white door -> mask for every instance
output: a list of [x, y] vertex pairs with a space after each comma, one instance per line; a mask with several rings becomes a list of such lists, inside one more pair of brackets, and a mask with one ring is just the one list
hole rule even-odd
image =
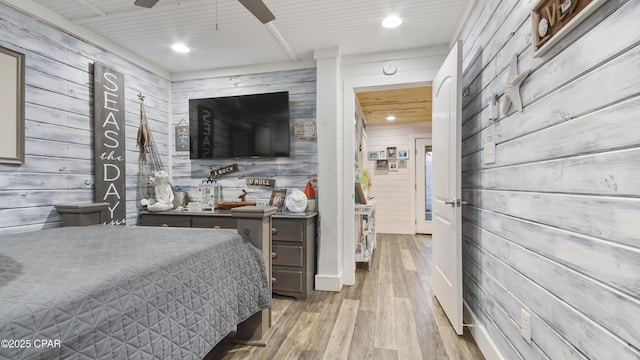
[[423, 234], [432, 234], [433, 205], [432, 198], [432, 146], [431, 139], [421, 138], [415, 139], [415, 166], [416, 172], [415, 176], [416, 190], [416, 233]]
[[457, 41], [433, 81], [433, 117], [432, 121], [433, 153], [433, 206], [434, 210], [433, 231], [433, 287], [434, 293], [453, 327], [460, 336], [463, 332], [462, 297], [462, 272], [461, 203], [461, 97], [462, 85], [461, 67], [462, 41]]

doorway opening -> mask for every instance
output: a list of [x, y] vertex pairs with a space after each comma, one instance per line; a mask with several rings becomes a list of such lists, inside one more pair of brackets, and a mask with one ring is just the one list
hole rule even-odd
[[432, 168], [432, 162], [433, 158], [431, 138], [417, 138], [415, 141], [415, 162], [416, 174], [415, 178], [416, 198], [416, 228], [415, 232], [419, 234], [432, 234], [433, 207], [432, 196], [432, 179], [433, 175]]
[[379, 233], [402, 234], [431, 234], [431, 202], [427, 200], [431, 198], [431, 168], [425, 166], [431, 158], [431, 152], [424, 152], [425, 146], [431, 146], [431, 135], [432, 97], [430, 84], [405, 84], [380, 87], [354, 89], [355, 97], [356, 121], [354, 145], [356, 152], [355, 173], [366, 171], [371, 180], [370, 193], [375, 197], [376, 209], [376, 228]]
[[[432, 86], [433, 74], [432, 69], [440, 66], [441, 60], [438, 56], [419, 60], [415, 69], [405, 71], [393, 76], [367, 74], [363, 75], [358, 73], [351, 76], [344, 74], [343, 81], [343, 101], [342, 114], [345, 124], [343, 134], [343, 140], [344, 148], [342, 160], [342, 177], [340, 183], [340, 194], [354, 194], [354, 171], [355, 167], [354, 152], [359, 150], [356, 140], [356, 126], [349, 126], [352, 122], [356, 113], [356, 97], [358, 93], [379, 90], [386, 90]], [[345, 201], [342, 205], [343, 221], [341, 225], [342, 245], [342, 267], [338, 269], [343, 285], [349, 285], [355, 284], [355, 264], [356, 242], [354, 238], [356, 221], [355, 216], [355, 207], [353, 201]], [[409, 156], [407, 163], [411, 165], [404, 171], [409, 171], [410, 177], [402, 186], [413, 194], [396, 210], [386, 210], [404, 222], [396, 224], [396, 228], [388, 233], [415, 234], [415, 167], [413, 163], [415, 156], [415, 137], [429, 137], [430, 129], [425, 136], [418, 136], [411, 131], [411, 139], [406, 146]], [[377, 209], [386, 209], [384, 205], [378, 205], [382, 200], [374, 174], [372, 190], [376, 200], [376, 231], [380, 232], [385, 230], [380, 221], [385, 215], [378, 212]], [[366, 160], [361, 163], [364, 167], [378, 162], [368, 160], [368, 150], [373, 150], [373, 146], [364, 145], [361, 151]], [[371, 143], [372, 135], [371, 124], [367, 124], [367, 141]], [[427, 111], [430, 115], [432, 111], [430, 106]], [[431, 93], [425, 97], [431, 100]], [[427, 126], [431, 126], [430, 121]]]

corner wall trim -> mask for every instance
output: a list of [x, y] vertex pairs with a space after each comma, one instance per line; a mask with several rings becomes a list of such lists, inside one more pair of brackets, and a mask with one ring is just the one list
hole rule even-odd
[[341, 274], [336, 276], [321, 275], [317, 274], [315, 277], [315, 290], [322, 291], [327, 291], [340, 292], [342, 287]]
[[473, 324], [473, 326], [467, 328], [473, 337], [481, 352], [487, 360], [506, 360], [502, 355], [493, 341], [490, 337], [483, 324], [480, 323], [478, 318], [471, 310], [466, 301], [463, 301], [463, 318], [467, 319], [467, 323]]

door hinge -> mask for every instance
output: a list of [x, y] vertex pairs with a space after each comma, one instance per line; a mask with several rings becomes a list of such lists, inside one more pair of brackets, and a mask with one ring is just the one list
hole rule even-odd
[[467, 205], [468, 203], [467, 201], [463, 201], [460, 199], [456, 199], [456, 205], [457, 207], [461, 207], [463, 205]]

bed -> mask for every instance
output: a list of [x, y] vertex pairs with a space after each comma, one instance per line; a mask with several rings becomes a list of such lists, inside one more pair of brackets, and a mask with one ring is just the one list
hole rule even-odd
[[110, 226], [65, 227], [7, 236], [0, 239], [0, 359], [201, 359], [237, 324], [239, 333], [252, 333], [267, 326], [270, 301], [270, 262], [270, 251], [263, 251], [254, 245], [256, 234], [261, 238], [257, 240], [268, 250], [268, 231], [257, 231], [269, 228], [270, 218], [255, 214], [246, 223], [238, 219], [238, 227], [244, 235], [228, 230]]

